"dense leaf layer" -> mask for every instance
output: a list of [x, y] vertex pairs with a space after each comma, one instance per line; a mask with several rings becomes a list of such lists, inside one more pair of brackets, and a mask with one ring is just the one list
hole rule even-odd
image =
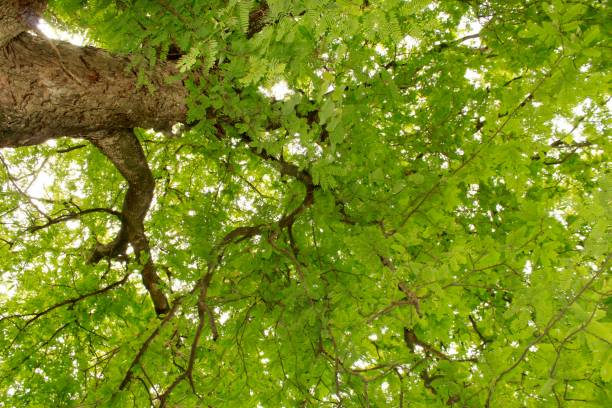
[[[267, 406], [469, 406], [606, 406], [612, 403], [610, 260], [612, 185], [609, 142], [609, 25], [605, 24], [607, 2], [587, 1], [337, 1], [115, 1], [51, 0], [49, 17], [72, 31], [84, 30], [92, 43], [117, 53], [128, 53], [142, 85], [156, 91], [152, 76], [162, 61], [175, 58], [187, 91], [188, 121], [181, 136], [171, 138], [151, 130], [137, 130], [155, 181], [154, 199], [145, 222], [151, 259], [131, 255], [93, 265], [86, 261], [92, 246], [113, 239], [121, 224], [116, 216], [123, 196], [116, 189], [122, 178], [96, 149], [67, 138], [32, 147], [2, 151], [0, 251], [1, 406]], [[170, 311], [158, 320], [138, 274], [153, 260], [170, 301]]]

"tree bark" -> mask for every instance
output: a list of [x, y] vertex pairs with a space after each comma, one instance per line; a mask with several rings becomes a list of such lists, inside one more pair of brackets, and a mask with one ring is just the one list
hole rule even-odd
[[180, 80], [169, 85], [168, 79], [178, 72], [171, 64], [161, 65], [147, 74], [156, 92], [152, 93], [142, 86], [138, 86], [137, 74], [130, 66], [130, 60], [92, 47], [78, 47], [67, 43], [38, 38], [26, 33], [22, 33], [0, 50], [0, 147], [16, 147], [40, 144], [49, 139], [67, 136], [72, 137], [83, 137], [99, 131], [107, 132], [138, 127], [145, 128], [154, 128], [161, 131], [170, 130], [175, 123], [185, 121], [187, 91]]
[[[144, 220], [154, 194], [154, 182], [141, 146], [133, 133], [133, 128], [153, 128], [159, 131], [169, 131], [177, 122], [185, 122], [187, 111], [187, 90], [180, 80], [168, 81], [178, 73], [174, 65], [161, 63], [147, 72], [148, 88], [138, 83], [138, 74], [128, 57], [113, 55], [103, 50], [92, 47], [81, 47], [28, 34], [28, 30], [38, 32], [37, 23], [47, 4], [47, 0], [0, 0], [0, 148], [36, 145], [51, 139], [63, 137], [78, 137], [88, 139], [112, 162], [128, 182], [128, 188], [121, 212], [122, 226], [117, 236], [111, 243], [97, 245], [88, 261], [95, 263], [106, 257], [113, 258], [124, 254], [128, 245], [132, 246], [137, 259], [142, 265], [143, 282], [158, 314], [167, 313], [170, 309], [154, 265], [144, 227]], [[248, 37], [253, 36], [267, 24], [268, 6], [264, 1], [250, 13]]]
[[161, 281], [156, 272], [151, 256], [148, 240], [145, 233], [143, 221], [149, 208], [154, 192], [155, 183], [140, 143], [131, 131], [119, 131], [111, 134], [105, 133], [90, 136], [89, 140], [111, 161], [124, 177], [128, 183], [128, 188], [122, 209], [123, 221], [122, 226], [115, 240], [109, 244], [96, 247], [90, 258], [90, 262], [97, 262], [104, 257], [114, 257], [123, 253], [126, 249], [129, 242], [132, 246], [137, 259], [143, 264], [141, 273], [144, 285], [150, 295], [157, 314], [166, 314], [170, 309], [168, 301], [161, 288]]
[[0, 0], [0, 48], [2, 48], [20, 33], [35, 27], [39, 17], [46, 8], [46, 0]]
[[35, 26], [35, 21], [46, 4], [45, 0], [0, 0], [0, 148], [36, 145], [51, 139], [63, 137], [80, 137], [89, 140], [110, 160], [128, 182], [128, 189], [122, 208], [122, 228], [113, 242], [95, 248], [89, 260], [94, 263], [105, 257], [111, 258], [124, 254], [129, 243], [133, 248], [137, 260], [142, 263], [141, 275], [157, 314], [167, 313], [170, 307], [154, 265], [144, 227], [144, 220], [153, 196], [155, 184], [142, 148], [133, 132], [135, 127], [169, 130], [178, 122], [185, 122], [187, 92], [181, 81], [167, 82], [177, 72], [171, 64], [162, 64], [146, 74], [156, 92], [152, 93], [138, 83], [138, 76], [127, 57], [117, 56], [93, 47], [81, 47], [30, 35], [24, 31]]

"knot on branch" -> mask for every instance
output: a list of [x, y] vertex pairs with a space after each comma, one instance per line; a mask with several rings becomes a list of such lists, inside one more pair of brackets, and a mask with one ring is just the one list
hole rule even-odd
[[96, 264], [102, 260], [106, 258], [111, 259], [118, 258], [125, 255], [127, 248], [128, 242], [126, 234], [122, 234], [120, 233], [112, 242], [107, 244], [97, 243], [94, 248], [92, 252], [87, 260], [88, 263], [92, 264]]

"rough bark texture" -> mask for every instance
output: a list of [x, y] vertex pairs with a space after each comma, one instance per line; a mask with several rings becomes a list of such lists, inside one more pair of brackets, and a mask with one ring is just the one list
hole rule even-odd
[[143, 282], [151, 297], [157, 314], [163, 314], [169, 311], [169, 303], [160, 286], [161, 282], [156, 272], [151, 256], [148, 241], [145, 233], [143, 221], [153, 197], [155, 183], [140, 143], [132, 131], [118, 131], [111, 134], [101, 133], [90, 136], [89, 139], [101, 152], [107, 156], [128, 182], [128, 190], [125, 197], [122, 210], [123, 224], [115, 240], [107, 245], [99, 245], [89, 259], [93, 262], [97, 262], [104, 257], [114, 257], [123, 253], [126, 249], [130, 242], [138, 260], [143, 262], [142, 274]]
[[46, 7], [46, 0], [0, 0], [0, 48], [4, 47], [5, 45], [22, 32], [34, 27], [38, 21], [38, 18]]
[[142, 263], [141, 276], [158, 315], [167, 313], [170, 309], [152, 259], [144, 227], [144, 220], [153, 196], [155, 184], [141, 145], [133, 132], [133, 128], [138, 127], [168, 130], [176, 123], [184, 121], [186, 114], [185, 102], [187, 93], [181, 82], [167, 84], [167, 79], [177, 72], [172, 65], [161, 65], [148, 75], [156, 91], [154, 95], [137, 85], [137, 75], [130, 67], [130, 60], [92, 47], [78, 47], [70, 44], [32, 36], [24, 31], [34, 28], [40, 14], [46, 4], [46, 0], [0, 0], [0, 147], [17, 147], [40, 144], [50, 139], [68, 136], [85, 138], [94, 144], [116, 167], [129, 184], [121, 211], [122, 228], [113, 242], [95, 248], [89, 260], [94, 263], [105, 257], [112, 258], [124, 254], [128, 245], [132, 246], [137, 260]]
[[177, 123], [185, 120], [186, 110], [185, 101], [187, 93], [182, 83], [166, 84], [167, 79], [176, 73], [172, 65], [161, 66], [149, 74], [156, 91], [152, 94], [144, 87], [137, 86], [137, 74], [129, 68], [129, 60], [92, 47], [78, 47], [67, 43], [51, 41], [22, 33], [0, 50], [0, 147], [15, 147], [39, 144], [49, 139], [65, 136], [84, 137], [94, 132], [109, 131], [139, 127], [167, 130]]

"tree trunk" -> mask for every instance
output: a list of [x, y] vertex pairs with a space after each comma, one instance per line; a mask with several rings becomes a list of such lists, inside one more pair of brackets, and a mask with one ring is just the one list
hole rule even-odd
[[81, 47], [33, 36], [24, 31], [34, 27], [39, 14], [46, 4], [45, 0], [0, 0], [0, 148], [34, 145], [59, 137], [81, 137], [89, 140], [112, 162], [128, 182], [128, 188], [122, 209], [122, 227], [115, 240], [106, 245], [97, 245], [90, 257], [90, 262], [96, 262], [105, 257], [112, 258], [124, 254], [128, 244], [133, 247], [137, 260], [143, 264], [141, 276], [158, 315], [169, 311], [169, 303], [154, 265], [144, 227], [144, 220], [153, 196], [155, 184], [144, 153], [132, 130], [136, 127], [169, 130], [178, 122], [185, 122], [187, 91], [179, 79], [171, 83], [167, 80], [177, 73], [173, 65], [161, 64], [147, 74], [154, 93], [138, 85], [138, 76], [127, 57], [116, 56], [102, 50], [91, 47]]
[[22, 32], [26, 31], [35, 27], [40, 16], [46, 7], [46, 0], [0, 0], [0, 48], [2, 48]]
[[137, 84], [137, 73], [131, 68], [129, 58], [112, 55], [102, 50], [91, 47], [79, 47], [63, 42], [56, 42], [22, 33], [0, 50], [0, 147], [15, 147], [39, 144], [49, 139], [65, 136], [84, 137], [99, 131], [109, 132], [137, 127], [169, 130], [175, 123], [185, 121], [187, 92], [180, 80], [169, 85], [168, 79], [177, 72], [172, 65], [161, 65], [149, 74], [149, 79], [154, 87], [154, 94]]

